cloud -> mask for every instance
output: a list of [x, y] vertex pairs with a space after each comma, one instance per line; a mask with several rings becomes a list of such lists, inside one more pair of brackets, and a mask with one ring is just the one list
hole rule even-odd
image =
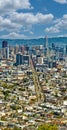
[[54, 0], [54, 1], [59, 3], [62, 4], [67, 4], [67, 0]]
[[45, 24], [43, 23], [49, 23], [53, 20], [54, 16], [51, 14], [46, 14], [38, 13], [35, 15], [32, 13], [21, 13], [13, 12], [15, 13], [11, 13], [11, 15], [9, 17], [11, 20], [12, 21], [16, 23], [19, 23], [23, 25], [28, 25], [39, 24], [43, 24], [41, 23]]
[[19, 34], [15, 32], [11, 32], [13, 33], [8, 33], [10, 34], [0, 36], [0, 38], [7, 39], [26, 39], [28, 37], [23, 34]]
[[59, 19], [56, 19], [56, 21], [54, 21], [54, 25], [50, 27], [45, 29], [45, 32], [52, 33], [58, 33], [66, 30], [67, 32], [67, 14], [63, 15], [63, 17]]
[[32, 9], [34, 7], [32, 7], [30, 2], [28, 1], [30, 0], [0, 0], [0, 14], [6, 14], [7, 13], [8, 14], [10, 12], [15, 11], [19, 9]]
[[21, 27], [21, 25], [13, 22], [9, 19], [5, 18], [4, 19], [1, 15], [0, 18], [0, 31], [4, 31], [2, 30], [9, 31], [18, 31]]
[[[23, 13], [23, 11], [25, 8], [27, 12], [27, 9], [29, 12], [31, 8], [32, 9], [35, 7], [32, 7], [30, 0], [7, 0], [3, 1], [5, 0], [0, 0], [0, 32], [4, 33], [2, 34], [9, 33], [8, 35], [4, 35], [1, 37], [16, 37], [14, 38], [20, 37], [21, 39], [22, 35], [21, 36], [20, 31], [22, 34], [29, 33], [31, 35], [35, 34], [34, 33], [33, 30], [32, 26], [33, 28], [33, 25], [39, 24], [40, 25], [50, 24], [52, 21], [54, 17], [53, 14], [50, 13], [48, 14], [39, 13], [39, 12], [35, 14], [33, 13]], [[24, 34], [23, 37], [25, 36]], [[26, 31], [27, 30], [29, 31]]]
[[24, 13], [12, 12], [14, 13], [10, 13], [9, 15], [6, 16], [8, 17], [0, 16], [0, 32], [3, 31], [7, 32], [5, 31], [10, 32], [21, 32], [19, 31], [25, 32], [23, 31], [27, 30], [27, 32], [30, 32], [28, 33], [33, 34], [32, 29], [32, 25], [39, 24], [45, 24], [46, 22], [46, 24], [51, 22], [53, 20], [54, 16], [51, 14], [46, 14], [38, 13], [35, 15], [32, 13]]
[[49, 27], [51, 28], [46, 28], [45, 31], [49, 33], [57, 33], [61, 31], [57, 28], [55, 27]]
[[32, 36], [34, 34], [31, 30], [30, 33]]

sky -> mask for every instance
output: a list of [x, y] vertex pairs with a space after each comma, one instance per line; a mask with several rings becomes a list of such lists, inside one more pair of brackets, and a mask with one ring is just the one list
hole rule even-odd
[[48, 37], [67, 37], [67, 0], [0, 0], [0, 38], [11, 39], [25, 39], [38, 38], [45, 37], [45, 35], [48, 35]]

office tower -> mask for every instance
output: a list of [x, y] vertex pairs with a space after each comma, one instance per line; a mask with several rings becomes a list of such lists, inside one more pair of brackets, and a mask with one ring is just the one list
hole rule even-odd
[[12, 60], [15, 56], [14, 53], [14, 47], [13, 46], [9, 46], [9, 54], [11, 55], [9, 55]]
[[26, 54], [29, 54], [29, 46], [27, 45], [23, 46], [25, 47], [25, 50]]
[[30, 56], [28, 55], [23, 55], [23, 64], [30, 65]]
[[43, 56], [44, 56], [44, 46], [42, 45], [40, 45], [39, 52], [40, 50], [40, 55]]
[[17, 55], [16, 53], [16, 65], [21, 65], [22, 63], [22, 55], [20, 51]]
[[16, 43], [16, 46], [14, 48], [14, 54], [17, 54], [19, 51], [19, 47]]
[[45, 39], [46, 37], [46, 46], [45, 44], [46, 48], [46, 56], [49, 60], [49, 53], [48, 42], [48, 37], [46, 35]]
[[49, 37], [45, 36], [46, 41], [45, 46], [47, 49], [48, 47], [48, 38]]
[[39, 46], [41, 51], [42, 49], [43, 51], [43, 47], [45, 46], [41, 45]]
[[2, 57], [6, 59], [9, 59], [9, 49], [8, 42], [7, 41], [3, 41], [2, 44]]
[[0, 60], [2, 57], [2, 49], [0, 49]]
[[52, 43], [52, 49], [55, 50], [55, 45], [56, 44]]
[[25, 45], [25, 50], [28, 51], [29, 51], [29, 46]]
[[37, 58], [38, 64], [43, 64], [44, 63], [43, 58], [44, 57], [39, 57]]
[[64, 46], [64, 51], [63, 49], [64, 55], [65, 57], [66, 53], [66, 46]]
[[8, 42], [7, 41], [3, 41], [2, 44], [2, 48], [4, 48], [8, 47]]
[[66, 55], [67, 53], [67, 44], [66, 46]]
[[25, 47], [24, 46], [20, 46], [20, 51], [23, 55], [25, 51]]
[[9, 47], [6, 47], [6, 59], [9, 59]]
[[20, 51], [16, 56], [16, 65], [30, 65], [30, 56], [28, 55], [22, 55], [22, 53]]

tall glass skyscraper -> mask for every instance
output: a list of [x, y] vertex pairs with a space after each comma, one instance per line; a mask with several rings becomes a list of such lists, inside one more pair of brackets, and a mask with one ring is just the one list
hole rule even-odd
[[16, 65], [21, 65], [22, 63], [22, 53], [20, 51], [16, 56]]
[[9, 49], [8, 42], [7, 41], [3, 41], [2, 44], [2, 57], [6, 59], [9, 59]]
[[3, 41], [2, 44], [2, 48], [4, 48], [8, 47], [8, 42], [7, 41]]

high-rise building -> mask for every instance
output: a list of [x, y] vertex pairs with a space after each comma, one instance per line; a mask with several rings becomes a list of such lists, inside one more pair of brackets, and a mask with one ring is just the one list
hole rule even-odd
[[7, 41], [3, 41], [2, 44], [2, 58], [9, 59], [9, 49], [8, 42]]
[[5, 49], [6, 53], [6, 59], [9, 59], [9, 47], [6, 47], [6, 51]]
[[28, 55], [29, 53], [29, 46], [27, 45], [24, 46], [25, 50], [25, 54]]
[[22, 53], [20, 52], [16, 54], [16, 65], [21, 65], [22, 63]]
[[28, 53], [29, 49], [29, 46], [25, 45], [25, 49]]
[[7, 41], [3, 41], [2, 44], [2, 48], [4, 48], [8, 47], [8, 42]]
[[67, 44], [66, 46], [66, 56], [67, 54]]
[[48, 37], [46, 35], [45, 39], [46, 37], [46, 56], [49, 60], [49, 52], [48, 41]]
[[30, 56], [28, 55], [22, 55], [22, 53], [20, 51], [16, 56], [16, 65], [30, 65]]
[[14, 48], [14, 54], [18, 54], [19, 50], [19, 47], [16, 43], [16, 46]]
[[28, 55], [23, 55], [23, 64], [30, 65], [30, 56]]
[[43, 64], [44, 62], [43, 61], [43, 57], [38, 57], [37, 62], [38, 60], [38, 64]]
[[55, 43], [52, 43], [52, 49], [55, 50]]
[[39, 52], [40, 50], [40, 55], [43, 56], [44, 56], [44, 45], [40, 45]]
[[21, 46], [20, 45], [19, 50], [23, 55], [25, 51], [25, 49], [24, 44], [23, 46]]

